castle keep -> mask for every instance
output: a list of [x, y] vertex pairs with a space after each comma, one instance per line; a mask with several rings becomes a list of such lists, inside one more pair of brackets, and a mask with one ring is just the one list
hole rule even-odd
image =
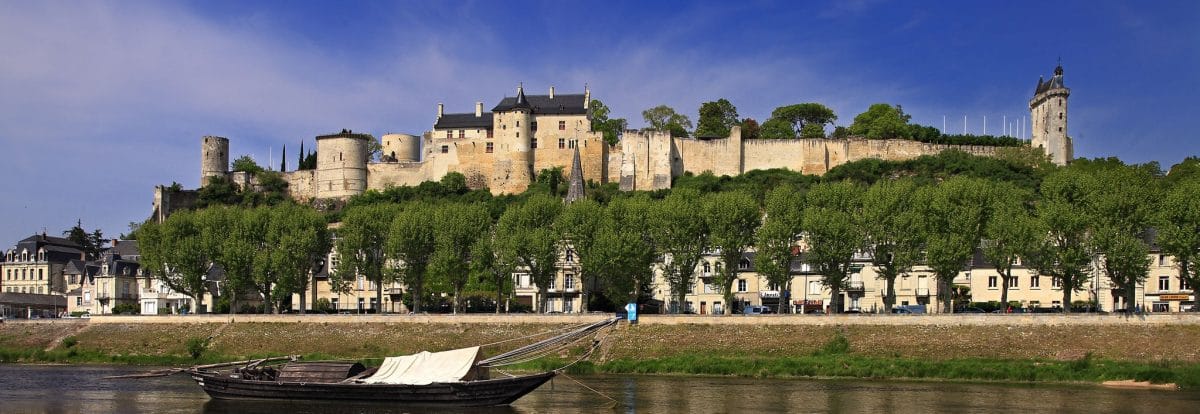
[[[862, 138], [770, 139], [743, 140], [739, 127], [734, 127], [728, 137], [715, 139], [678, 138], [657, 131], [626, 131], [616, 146], [606, 145], [600, 132], [591, 130], [590, 90], [580, 94], [557, 94], [552, 86], [547, 95], [529, 95], [519, 86], [514, 97], [506, 97], [485, 113], [482, 102], [475, 102], [474, 112], [446, 113], [440, 102], [432, 129], [419, 136], [404, 134], [383, 134], [379, 161], [372, 161], [368, 148], [372, 136], [348, 131], [317, 137], [317, 168], [283, 173], [292, 197], [302, 202], [314, 199], [344, 199], [366, 191], [391, 186], [413, 186], [422, 182], [438, 180], [449, 172], [462, 173], [471, 188], [489, 188], [494, 194], [523, 192], [539, 170], [560, 166], [566, 174], [575, 174], [578, 167], [584, 180], [600, 183], [618, 182], [622, 190], [652, 190], [669, 188], [673, 178], [688, 173], [698, 174], [708, 171], [718, 175], [736, 175], [759, 169], [784, 168], [808, 174], [822, 174], [839, 165], [863, 159], [903, 160], [954, 149], [981, 156], [994, 155], [996, 147], [932, 144], [903, 139], [871, 140]], [[1070, 92], [1064, 85], [1061, 65], [1049, 81], [1040, 80], [1029, 106], [1032, 117], [1032, 146], [1043, 149], [1055, 163], [1066, 164], [1073, 156], [1073, 144], [1066, 130], [1066, 102]], [[202, 138], [201, 180], [224, 175], [240, 185], [253, 185], [253, 177], [229, 171], [229, 139], [207, 136]], [[173, 209], [171, 201], [160, 191], [156, 196], [156, 215]], [[577, 151], [579, 163], [571, 163]]]

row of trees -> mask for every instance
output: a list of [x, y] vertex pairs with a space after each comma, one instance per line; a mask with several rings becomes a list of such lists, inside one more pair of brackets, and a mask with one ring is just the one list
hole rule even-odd
[[[1194, 179], [1166, 188], [1147, 169], [1130, 166], [1093, 164], [1085, 167], [1063, 169], [1048, 175], [1034, 191], [1008, 182], [959, 175], [933, 184], [910, 178], [878, 180], [868, 186], [850, 181], [824, 182], [802, 187], [783, 182], [760, 198], [741, 190], [704, 193], [695, 188], [676, 188], [668, 193], [623, 195], [604, 205], [590, 200], [563, 206], [557, 198], [541, 194], [513, 202], [493, 225], [485, 209], [453, 203], [429, 211], [424, 200], [348, 211], [340, 232], [339, 251], [360, 252], [347, 259], [373, 280], [402, 282], [417, 295], [431, 275], [457, 297], [468, 280], [491, 278], [500, 301], [507, 275], [518, 269], [528, 273], [544, 299], [558, 269], [559, 254], [568, 249], [578, 258], [585, 289], [596, 289], [615, 303], [635, 299], [650, 288], [657, 265], [675, 304], [684, 303], [704, 252], [718, 251], [724, 264], [714, 282], [731, 305], [741, 256], [752, 247], [757, 252], [755, 268], [771, 285], [787, 290], [792, 262], [804, 259], [822, 276], [834, 299], [834, 310], [854, 270], [856, 254], [867, 253], [880, 278], [886, 282], [885, 310], [893, 306], [896, 279], [920, 264], [926, 265], [940, 283], [943, 307], [949, 312], [953, 280], [969, 265], [978, 247], [1007, 285], [1017, 264], [1030, 267], [1056, 280], [1063, 288], [1063, 303], [1070, 303], [1073, 292], [1085, 286], [1094, 269], [1107, 276], [1118, 290], [1130, 296], [1148, 273], [1148, 229], [1157, 227], [1159, 244], [1183, 263], [1185, 278], [1194, 278], [1194, 252], [1200, 246], [1194, 234], [1200, 223], [1194, 201], [1181, 202], [1200, 193]], [[385, 263], [405, 263], [388, 275]], [[455, 228], [477, 229], [466, 235]], [[1148, 202], [1162, 198], [1173, 205]], [[371, 211], [375, 218], [359, 219]]]
[[[526, 271], [544, 299], [558, 269], [559, 255], [569, 248], [580, 265], [584, 291], [620, 304], [649, 292], [657, 265], [676, 304], [684, 303], [697, 265], [706, 250], [719, 252], [725, 265], [715, 280], [730, 305], [740, 256], [754, 245], [757, 272], [778, 288], [787, 289], [792, 261], [805, 260], [822, 275], [838, 301], [852, 272], [855, 253], [868, 252], [878, 273], [887, 283], [886, 308], [892, 306], [895, 279], [924, 262], [941, 282], [944, 295], [979, 247], [1006, 283], [1018, 263], [1052, 277], [1063, 287], [1064, 304], [1070, 304], [1072, 291], [1084, 287], [1095, 269], [1128, 296], [1146, 279], [1149, 229], [1157, 229], [1157, 245], [1179, 260], [1182, 278], [1194, 287], [1200, 286], [1196, 271], [1200, 239], [1200, 169], [1192, 159], [1163, 174], [1155, 164], [1128, 166], [1116, 160], [1079, 160], [1064, 169], [1038, 163], [1018, 168], [1014, 161], [950, 153], [915, 161], [867, 163], [819, 178], [782, 171], [756, 172], [739, 177], [683, 176], [673, 189], [647, 193], [616, 193], [564, 206], [550, 183], [527, 194], [494, 198], [485, 192], [467, 190], [459, 175], [431, 183], [367, 193], [350, 201], [346, 210], [326, 217], [341, 222], [336, 239], [341, 263], [333, 277], [335, 288], [344, 291], [359, 274], [376, 283], [378, 303], [382, 303], [383, 286], [395, 280], [406, 285], [416, 311], [434, 294], [449, 293], [460, 312], [465, 290], [494, 289], [499, 304], [510, 289], [514, 270]], [[159, 273], [177, 290], [198, 298], [205, 264], [218, 263], [230, 271], [236, 285], [255, 288], [264, 297], [281, 298], [306, 287], [297, 281], [272, 279], [289, 273], [259, 265], [246, 268], [238, 252], [271, 251], [279, 237], [262, 229], [264, 220], [273, 224], [276, 210], [299, 209], [283, 215], [309, 215], [308, 224], [324, 223], [311, 209], [289, 205], [269, 208], [216, 208], [174, 214], [166, 223], [139, 228], [148, 268]], [[270, 263], [269, 252], [258, 263]]]
[[219, 294], [231, 302], [230, 309], [237, 309], [238, 293], [253, 291], [262, 298], [266, 312], [278, 311], [283, 303], [289, 303], [293, 294], [300, 293], [300, 310], [306, 307], [304, 292], [309, 288], [312, 268], [325, 256], [330, 247], [326, 219], [314, 209], [289, 203], [271, 207], [256, 207], [216, 206], [200, 210], [175, 212], [162, 223], [147, 222], [137, 230], [142, 266], [175, 291], [193, 298], [193, 305], [203, 305], [202, 299], [214, 282], [207, 279], [213, 266], [220, 265], [225, 275]]
[[[668, 132], [675, 137], [727, 137], [733, 126], [740, 126], [744, 139], [760, 139], [826, 138], [826, 125], [832, 125], [838, 118], [833, 110], [822, 104], [812, 102], [787, 105], [775, 108], [768, 119], [761, 123], [752, 118], [739, 118], [736, 107], [728, 99], [723, 98], [701, 104], [695, 131], [691, 133], [692, 121], [665, 104], [641, 112], [649, 130]], [[911, 116], [905, 113], [901, 106], [879, 103], [872, 105], [864, 112], [856, 116], [849, 127], [836, 126], [829, 136], [835, 138], [859, 136], [871, 139], [910, 139], [928, 143], [945, 144], [1000, 146], [1023, 146], [1025, 141], [1012, 137], [963, 134], [959, 135], [945, 134], [937, 128], [910, 123]]]

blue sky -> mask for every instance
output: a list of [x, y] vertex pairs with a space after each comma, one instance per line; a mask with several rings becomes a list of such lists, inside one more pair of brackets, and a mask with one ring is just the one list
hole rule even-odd
[[741, 116], [765, 120], [774, 106], [817, 101], [834, 108], [843, 126], [876, 101], [899, 104], [918, 122], [961, 132], [965, 114], [969, 133], [981, 133], [985, 115], [990, 134], [1001, 130], [1001, 119], [1028, 116], [1027, 103], [1039, 76], [1049, 76], [1060, 57], [1072, 92], [1068, 128], [1080, 157], [1116, 156], [1129, 162], [1158, 161], [1167, 167], [1200, 150], [1193, 121], [1200, 110], [1200, 2], [1042, 1], [627, 2], [505, 1], [455, 2], [302, 2], [298, 1], [70, 2], [0, 0], [0, 215], [0, 244], [6, 246], [34, 232], [60, 233], [80, 218], [87, 229], [98, 227], [113, 237], [150, 215], [153, 186], [176, 181], [191, 189], [199, 183], [199, 137], [210, 134], [230, 137], [233, 155], [250, 154], [264, 164], [286, 144], [293, 167], [298, 143], [343, 128], [380, 135], [389, 132], [421, 133], [431, 127], [439, 101], [451, 112], [470, 112], [477, 100], [490, 107], [521, 83], [538, 94], [554, 85], [560, 93], [579, 93], [584, 85], [635, 128], [643, 125], [640, 111], [663, 103], [695, 119], [700, 103], [724, 97], [735, 103]]

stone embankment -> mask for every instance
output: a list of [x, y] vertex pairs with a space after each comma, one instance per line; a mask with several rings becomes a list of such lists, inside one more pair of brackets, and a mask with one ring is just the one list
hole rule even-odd
[[[848, 340], [851, 354], [873, 357], [943, 359], [974, 358], [1029, 360], [1074, 360], [1089, 355], [1107, 360], [1200, 363], [1200, 348], [1181, 345], [1200, 343], [1200, 315], [1183, 314], [1124, 317], [1108, 315], [965, 315], [883, 316], [852, 315], [832, 316], [644, 316], [636, 327], [622, 324], [606, 338], [600, 360], [629, 359], [635, 360], [691, 355], [721, 357], [773, 357], [810, 355], [839, 334]], [[0, 350], [62, 349], [65, 337], [72, 337], [72, 350], [104, 355], [186, 356], [188, 338], [209, 338], [207, 352], [225, 359], [268, 355], [301, 354], [332, 358], [372, 358], [428, 350], [441, 350], [464, 346], [492, 344], [608, 317], [604, 314], [583, 315], [302, 315], [110, 316], [79, 320], [8, 321], [0, 325]], [[515, 347], [519, 340], [486, 348], [498, 352]]]

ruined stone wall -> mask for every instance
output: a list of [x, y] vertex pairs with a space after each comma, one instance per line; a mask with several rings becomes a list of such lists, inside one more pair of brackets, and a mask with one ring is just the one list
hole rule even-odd
[[[381, 190], [395, 186], [414, 186], [418, 185], [422, 182], [430, 180], [426, 171], [426, 166], [421, 163], [409, 162], [399, 162], [395, 163], [373, 163], [367, 165], [368, 175], [368, 189], [377, 190]], [[440, 176], [434, 179], [440, 179]]]
[[626, 191], [638, 190], [645, 191], [670, 187], [672, 178], [675, 174], [675, 152], [673, 148], [673, 140], [668, 134], [660, 132], [648, 132], [626, 131], [622, 136], [619, 147], [610, 155], [609, 171], [614, 180], [619, 180], [621, 190]]
[[316, 198], [317, 194], [316, 187], [316, 170], [298, 170], [284, 173], [284, 178], [288, 183], [288, 192], [293, 199], [299, 202], [306, 202], [311, 199]]
[[[607, 146], [604, 142], [601, 133], [591, 133], [592, 136], [576, 140], [580, 153], [580, 157], [584, 180], [590, 180], [600, 183], [606, 183], [609, 176], [608, 155]], [[559, 148], [556, 140], [553, 145], [542, 145], [539, 140], [539, 148], [532, 150], [534, 162], [534, 172], [536, 173], [544, 169], [561, 166], [563, 170], [564, 178], [570, 176], [571, 172], [574, 149], [568, 145], [563, 148]]]

